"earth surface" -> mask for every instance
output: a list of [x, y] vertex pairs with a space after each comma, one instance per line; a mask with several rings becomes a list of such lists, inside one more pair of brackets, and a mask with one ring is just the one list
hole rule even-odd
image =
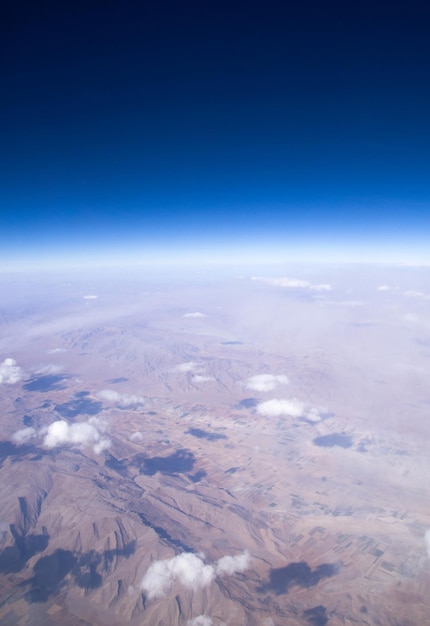
[[123, 268], [77, 274], [71, 270], [41, 273], [3, 272], [0, 314], [0, 625], [66, 625], [294, 626], [384, 625], [409, 626], [430, 623], [430, 511], [429, 507], [430, 363], [430, 268], [410, 267], [310, 265], [256, 268], [186, 269]]

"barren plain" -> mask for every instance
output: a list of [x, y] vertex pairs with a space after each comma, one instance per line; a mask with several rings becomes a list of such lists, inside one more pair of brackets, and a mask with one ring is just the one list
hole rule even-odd
[[430, 269], [409, 267], [288, 267], [277, 268], [157, 273], [149, 269], [96, 272], [83, 278], [70, 271], [40, 275], [3, 271], [0, 316], [0, 625], [16, 625], [277, 626], [341, 624], [411, 626], [430, 623], [430, 532], [428, 443], [430, 432]]

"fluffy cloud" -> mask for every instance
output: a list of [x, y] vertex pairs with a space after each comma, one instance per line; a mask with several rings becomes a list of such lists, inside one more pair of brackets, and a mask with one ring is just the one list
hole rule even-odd
[[200, 615], [192, 619], [187, 622], [187, 626], [213, 626], [214, 623], [212, 619], [208, 616], [204, 615]]
[[20, 430], [19, 430], [13, 434], [12, 439], [15, 442], [19, 444], [25, 443], [37, 436], [37, 432], [34, 428], [30, 427], [28, 427]]
[[231, 575], [249, 568], [250, 558], [249, 554], [246, 550], [244, 553], [235, 557], [228, 556], [222, 558], [214, 564], [206, 564], [201, 556], [191, 553], [184, 552], [170, 559], [157, 561], [151, 564], [141, 582], [141, 590], [145, 592], [149, 599], [155, 599], [163, 597], [169, 592], [174, 583], [178, 582], [189, 589], [202, 589], [212, 583], [216, 576]]
[[90, 300], [96, 299], [99, 297], [96, 295], [88, 294], [90, 295], [85, 295], [84, 294], [83, 299]]
[[428, 556], [430, 557], [430, 529], [426, 531], [424, 537], [425, 544]]
[[305, 412], [305, 404], [296, 398], [290, 399], [274, 399], [257, 404], [257, 412], [263, 415], [275, 417], [283, 415], [288, 415], [294, 417], [302, 417]]
[[198, 374], [193, 376], [192, 380], [197, 383], [202, 383], [212, 381], [216, 380], [211, 376], [206, 376]]
[[226, 575], [232, 575], [237, 572], [245, 571], [248, 567], [250, 562], [250, 558], [249, 553], [246, 551], [240, 555], [234, 556], [227, 555], [219, 559], [216, 565], [216, 571], [217, 575], [221, 576]]
[[265, 282], [273, 286], [281, 287], [286, 288], [296, 288], [307, 289], [317, 291], [330, 291], [332, 288], [330, 284], [311, 284], [309, 281], [292, 278], [283, 277], [279, 278], [256, 277], [252, 277], [252, 280], [257, 280]]
[[69, 445], [81, 448], [92, 446], [94, 452], [98, 454], [109, 447], [111, 443], [110, 439], [106, 436], [106, 425], [103, 421], [96, 417], [92, 417], [86, 422], [82, 422], [70, 424], [63, 420], [58, 420], [50, 424], [47, 429], [43, 444], [50, 449], [63, 445]]
[[200, 312], [191, 312], [183, 315], [184, 318], [201, 318], [206, 317], [206, 315]]
[[14, 384], [20, 381], [23, 377], [23, 373], [20, 367], [16, 365], [16, 361], [11, 358], [6, 358], [0, 365], [0, 383]]
[[107, 401], [115, 404], [121, 407], [128, 407], [133, 406], [144, 403], [144, 398], [136, 395], [133, 395], [120, 393], [114, 390], [107, 389], [99, 391], [96, 395], [99, 399]]
[[315, 423], [317, 423], [323, 420], [325, 415], [326, 418], [328, 415], [327, 411], [323, 409], [322, 410], [315, 408], [311, 408], [306, 415], [306, 419], [310, 422]]
[[289, 382], [287, 376], [283, 375], [262, 374], [250, 377], [244, 386], [248, 389], [262, 392], [273, 390], [277, 384], [288, 384]]
[[380, 291], [390, 291], [391, 289], [392, 288], [388, 285], [385, 284], [378, 286], [377, 290]]

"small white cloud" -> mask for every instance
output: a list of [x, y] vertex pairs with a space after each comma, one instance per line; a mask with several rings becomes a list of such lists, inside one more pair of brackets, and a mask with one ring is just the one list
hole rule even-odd
[[388, 285], [384, 284], [379, 286], [378, 286], [377, 290], [380, 291], [390, 291], [392, 288]]
[[192, 380], [197, 383], [203, 383], [213, 381], [215, 380], [214, 377], [210, 376], [206, 376], [197, 374], [193, 376]]
[[202, 318], [207, 316], [203, 313], [199, 312], [191, 312], [183, 315], [184, 318]]
[[104, 400], [108, 402], [113, 403], [120, 407], [130, 407], [142, 404], [146, 401], [142, 396], [120, 393], [114, 390], [106, 389], [100, 391], [96, 394], [99, 399]]
[[84, 294], [83, 299], [89, 300], [93, 300], [98, 298], [98, 295], [88, 294], [89, 295], [85, 295]]
[[430, 529], [425, 532], [424, 539], [427, 553], [430, 558]]
[[218, 576], [231, 575], [235, 573], [244, 571], [249, 566], [250, 560], [249, 552], [245, 552], [241, 555], [234, 557], [223, 557], [216, 563], [212, 565], [206, 564], [201, 556], [191, 553], [184, 552], [172, 558], [153, 562], [142, 579], [141, 588], [150, 600], [165, 597], [175, 582], [178, 582], [187, 588], [195, 590], [207, 587]]
[[185, 552], [170, 559], [159, 561], [155, 561], [150, 567], [142, 580], [141, 586], [142, 590], [146, 593], [149, 599], [153, 599], [165, 597], [176, 580], [186, 587], [193, 589], [198, 589], [206, 587], [211, 583], [215, 576], [214, 566], [210, 565], [206, 565], [202, 559], [194, 554]]
[[287, 376], [283, 375], [261, 374], [250, 377], [247, 381], [245, 385], [247, 389], [253, 390], [261, 392], [270, 391], [274, 389], [278, 384], [288, 384], [289, 382]]
[[48, 354], [53, 354], [66, 352], [68, 351], [64, 348], [56, 348], [48, 350], [47, 351]]
[[106, 425], [103, 421], [96, 417], [92, 417], [86, 422], [82, 422], [70, 424], [63, 420], [58, 420], [50, 424], [47, 429], [43, 444], [48, 448], [53, 448], [63, 445], [69, 445], [81, 448], [92, 446], [94, 452], [98, 454], [109, 447], [111, 443], [110, 439], [106, 436]]
[[16, 365], [16, 361], [11, 358], [6, 358], [0, 365], [0, 383], [10, 384], [14, 384], [20, 381], [23, 377], [23, 373], [20, 367]]
[[187, 626], [213, 626], [214, 624], [213, 620], [208, 616], [204, 615], [200, 615], [192, 619], [187, 622]]
[[288, 415], [294, 417], [302, 417], [305, 412], [305, 404], [296, 398], [291, 399], [275, 399], [263, 402], [257, 405], [257, 412], [263, 415], [276, 417], [283, 415]]
[[323, 420], [324, 414], [327, 416], [327, 412], [316, 408], [311, 408], [307, 414], [306, 413], [306, 418], [309, 422], [316, 423], [317, 423]]
[[200, 366], [197, 362], [189, 361], [191, 362], [186, 362], [179, 365], [175, 367], [175, 370], [183, 373], [194, 372], [201, 367]]
[[37, 436], [37, 432], [34, 428], [30, 427], [28, 427], [17, 431], [13, 434], [12, 439], [15, 442], [20, 444], [28, 442], [28, 441]]
[[331, 284], [318, 284], [314, 285], [308, 281], [294, 278], [283, 277], [279, 278], [256, 277], [252, 277], [252, 280], [257, 280], [265, 282], [273, 286], [285, 288], [291, 288], [308, 289], [318, 291], [328, 291], [332, 289]]
[[249, 567], [250, 563], [250, 556], [248, 551], [246, 551], [241, 554], [234, 556], [227, 555], [219, 559], [216, 565], [216, 571], [217, 575], [221, 576], [228, 575], [232, 575], [236, 573], [245, 571]]
[[143, 434], [141, 432], [137, 431], [130, 436], [130, 441], [135, 442], [141, 442], [144, 438]]

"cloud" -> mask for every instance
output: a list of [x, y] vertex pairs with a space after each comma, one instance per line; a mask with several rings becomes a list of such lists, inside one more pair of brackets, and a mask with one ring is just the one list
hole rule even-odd
[[15, 442], [20, 444], [28, 442], [28, 441], [37, 436], [37, 432], [34, 428], [30, 427], [29, 427], [19, 430], [13, 434], [12, 439]]
[[216, 571], [217, 575], [221, 576], [226, 575], [232, 575], [235, 573], [244, 571], [249, 567], [250, 559], [250, 554], [246, 551], [241, 554], [242, 555], [232, 556], [228, 555], [223, 557], [218, 560], [216, 567]]
[[248, 389], [262, 392], [273, 390], [277, 384], [288, 384], [289, 382], [287, 376], [283, 375], [261, 374], [250, 377], [244, 386]]
[[308, 281], [299, 279], [284, 277], [278, 278], [256, 277], [252, 277], [252, 280], [257, 280], [265, 282], [273, 286], [285, 288], [296, 288], [307, 289], [317, 291], [330, 291], [332, 288], [330, 284], [313, 284]]
[[108, 402], [113, 403], [121, 407], [129, 407], [141, 404], [145, 402], [144, 398], [140, 396], [120, 393], [114, 390], [107, 389], [99, 391], [96, 395], [99, 399], [104, 400]]
[[306, 413], [306, 418], [309, 422], [316, 423], [322, 421], [326, 416], [327, 418], [328, 414], [327, 410], [323, 409], [311, 408], [307, 414]]
[[47, 350], [48, 355], [49, 354], [53, 354], [58, 353], [67, 352], [67, 349], [63, 348], [55, 348], [53, 349]]
[[23, 373], [20, 367], [16, 365], [16, 361], [11, 358], [6, 358], [0, 365], [0, 383], [10, 384], [14, 384], [20, 381], [23, 377]]
[[380, 291], [390, 291], [392, 288], [388, 285], [384, 284], [379, 286], [378, 286], [377, 290]]
[[195, 371], [200, 368], [199, 364], [195, 362], [191, 361], [190, 362], [186, 362], [179, 365], [175, 367], [175, 370], [181, 372], [186, 373]]
[[430, 558], [430, 529], [425, 532], [424, 539], [427, 553]]
[[191, 312], [183, 315], [184, 318], [202, 318], [207, 316], [203, 313], [199, 312]]
[[296, 398], [290, 399], [274, 399], [257, 404], [257, 412], [263, 415], [276, 417], [283, 415], [288, 415], [294, 417], [302, 417], [305, 412], [305, 404]]
[[157, 599], [166, 596], [175, 582], [177, 582], [190, 589], [196, 590], [204, 588], [213, 582], [216, 576], [230, 575], [243, 571], [249, 567], [250, 559], [249, 553], [245, 551], [244, 553], [235, 557], [227, 556], [220, 559], [214, 564], [205, 564], [203, 558], [193, 553], [184, 552], [170, 559], [157, 561], [151, 564], [141, 582], [141, 590], [145, 592], [149, 599]]
[[94, 295], [90, 294], [89, 295], [85, 295], [84, 294], [83, 299], [90, 300], [97, 299], [98, 297], [98, 295]]
[[197, 374], [193, 376], [192, 380], [197, 383], [200, 383], [212, 381], [216, 380], [211, 376], [206, 376]]
[[137, 431], [131, 435], [129, 439], [133, 442], [141, 442], [144, 438], [143, 434], [141, 432]]
[[208, 616], [204, 615], [200, 615], [192, 619], [187, 622], [187, 626], [213, 626], [214, 624], [213, 620]]
[[98, 454], [111, 446], [111, 440], [106, 436], [106, 425], [103, 421], [96, 417], [92, 417], [86, 422], [82, 422], [70, 424], [63, 420], [58, 420], [50, 424], [46, 430], [46, 434], [43, 443], [48, 448], [54, 448], [63, 445], [69, 445], [81, 448], [92, 446], [94, 452]]

